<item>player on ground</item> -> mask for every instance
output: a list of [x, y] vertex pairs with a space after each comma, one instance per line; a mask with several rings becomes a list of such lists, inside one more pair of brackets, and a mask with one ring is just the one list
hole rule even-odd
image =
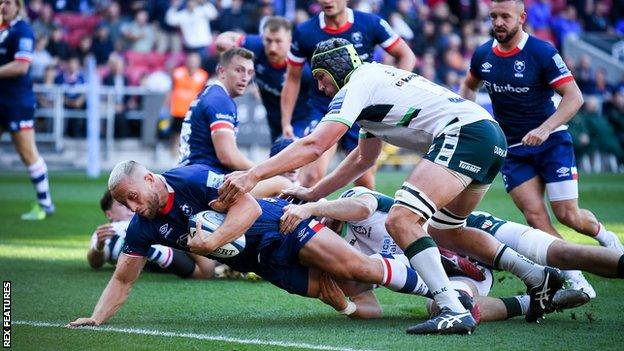
[[[576, 164], [571, 137], [565, 124], [573, 117], [583, 103], [582, 95], [569, 70], [556, 49], [549, 44], [523, 31], [522, 27], [527, 17], [523, 0], [494, 0], [491, 6], [490, 14], [495, 38], [480, 46], [473, 55], [468, 75], [462, 85], [460, 93], [463, 97], [473, 100], [482, 82], [492, 101], [495, 119], [499, 122], [506, 136], [508, 144], [507, 156], [502, 171], [505, 186], [518, 208], [522, 211], [529, 225], [561, 238], [551, 222], [544, 201], [544, 192], [546, 192], [552, 209], [558, 221], [580, 233], [596, 238], [602, 246], [610, 247], [624, 254], [624, 249], [617, 236], [602, 225], [591, 212], [578, 206], [578, 188]], [[555, 91], [563, 97], [556, 109], [551, 99]]]
[[[107, 189], [100, 201], [100, 207], [110, 222], [99, 226], [91, 237], [91, 246], [87, 254], [88, 263], [94, 269], [101, 268], [106, 262], [115, 266], [124, 245], [127, 228], [134, 213], [111, 197], [110, 193]], [[215, 262], [208, 258], [161, 245], [152, 245], [147, 256], [148, 261], [145, 267], [146, 271], [166, 272], [175, 274], [182, 278], [209, 279], [214, 276]]]
[[[100, 297], [91, 317], [77, 319], [69, 326], [100, 325], [112, 317], [125, 301], [145, 262], [151, 245], [160, 244], [205, 255], [245, 234], [246, 246], [240, 254], [232, 258], [218, 260], [240, 272], [255, 272], [271, 283], [289, 292], [303, 296], [319, 297], [320, 276], [325, 272], [338, 281], [351, 281], [341, 286], [351, 295], [355, 296], [364, 291], [372, 289], [372, 284], [385, 286], [394, 291], [418, 295], [426, 292], [426, 287], [422, 281], [418, 281], [415, 271], [399, 261], [389, 258], [368, 257], [351, 247], [337, 235], [315, 220], [306, 220], [297, 227], [295, 232], [284, 235], [279, 231], [280, 218], [288, 201], [272, 198], [255, 200], [247, 193], [228, 205], [218, 201], [217, 189], [223, 182], [224, 176], [216, 172], [216, 168], [201, 164], [175, 168], [161, 175], [156, 175], [134, 161], [126, 161], [117, 165], [111, 173], [108, 185], [114, 198], [136, 213], [128, 227], [125, 243], [110, 281]], [[191, 239], [188, 234], [189, 216], [207, 209], [228, 210], [225, 219], [216, 231], [210, 235], [203, 232], [199, 220], [196, 233]], [[379, 312], [360, 309], [353, 303], [342, 313], [362, 318]], [[466, 305], [472, 309], [471, 301], [467, 300]]]
[[[244, 93], [254, 74], [253, 58], [254, 54], [248, 50], [241, 48], [232, 48], [221, 54], [217, 71], [217, 81], [213, 84], [207, 85], [199, 96], [192, 103], [183, 122], [180, 139], [180, 165], [187, 165], [200, 163], [212, 166], [221, 173], [228, 173], [232, 171], [248, 169], [255, 165], [239, 149], [236, 142], [236, 136], [238, 127], [237, 108], [233, 98], [240, 96]], [[282, 177], [275, 177], [260, 185], [252, 193], [257, 196], [267, 196], [276, 195], [291, 182]]]
[[[288, 56], [288, 65], [287, 76], [282, 90], [281, 101], [282, 128], [285, 138], [294, 138], [292, 122], [294, 116], [293, 112], [298, 95], [302, 91], [301, 84], [305, 62], [310, 62], [316, 45], [322, 41], [332, 38], [342, 38], [353, 44], [362, 61], [372, 62], [375, 45], [379, 45], [396, 59], [396, 66], [407, 71], [412, 71], [416, 63], [415, 55], [405, 42], [395, 33], [387, 22], [375, 15], [348, 9], [346, 0], [319, 0], [322, 12], [302, 24], [298, 25], [294, 32], [291, 50]], [[315, 162], [301, 169], [300, 182], [306, 186], [313, 186], [324, 176], [330, 160], [336, 149], [332, 148]], [[309, 105], [312, 123], [309, 129], [313, 130], [321, 119], [328, 111], [330, 99], [313, 85], [310, 92]], [[355, 124], [340, 140], [340, 146], [349, 154], [356, 147], [359, 127]], [[359, 185], [374, 189], [374, 170], [371, 169], [355, 182]]]
[[[271, 135], [271, 143], [275, 142], [282, 134], [280, 106], [280, 99], [286, 73], [287, 58], [292, 39], [292, 25], [287, 19], [277, 16], [271, 16], [264, 22], [262, 35], [247, 35], [236, 32], [226, 32], [219, 35], [216, 41], [217, 49], [224, 51], [234, 46], [239, 46], [254, 52], [255, 74], [255, 81], [259, 89], [263, 104], [267, 112], [267, 118]], [[298, 96], [292, 115], [291, 127], [294, 137], [303, 137], [307, 128], [311, 123], [308, 106], [308, 91], [314, 83], [309, 65], [305, 64], [301, 75], [301, 92]]]
[[408, 333], [468, 333], [475, 329], [474, 320], [459, 302], [440, 263], [436, 243], [421, 227], [432, 215], [446, 223], [431, 230], [440, 245], [455, 251], [467, 253], [483, 262], [508, 270], [520, 277], [531, 289], [534, 307], [527, 321], [536, 321], [549, 303], [536, 296], [546, 294], [548, 302], [561, 285], [559, 273], [553, 269], [539, 270], [515, 252], [485, 233], [463, 226], [465, 219], [481, 200], [502, 164], [506, 147], [504, 136], [497, 124], [483, 108], [411, 72], [380, 64], [362, 64], [353, 46], [343, 39], [332, 39], [319, 44], [312, 59], [312, 71], [321, 91], [333, 97], [330, 110], [313, 133], [295, 142], [277, 155], [247, 171], [229, 175], [220, 191], [221, 199], [227, 202], [249, 191], [260, 180], [298, 168], [314, 160], [333, 145], [356, 121], [362, 128], [358, 147], [330, 174], [309, 191], [289, 193], [305, 200], [319, 199], [344, 186], [374, 165], [382, 147], [382, 140], [427, 155], [417, 165], [402, 187], [395, 195], [395, 202], [385, 223], [390, 234], [409, 259], [411, 264], [429, 287], [442, 311], [438, 317], [409, 329]]
[[10, 133], [12, 142], [22, 161], [26, 167], [37, 194], [37, 201], [29, 213], [25, 213], [20, 217], [24, 220], [42, 220], [54, 213], [54, 207], [51, 197], [49, 187], [47, 165], [39, 153], [35, 142], [34, 119], [35, 98], [29, 71], [34, 49], [34, 34], [29, 24], [25, 21], [26, 11], [23, 0], [0, 0], [0, 137], [5, 130]]

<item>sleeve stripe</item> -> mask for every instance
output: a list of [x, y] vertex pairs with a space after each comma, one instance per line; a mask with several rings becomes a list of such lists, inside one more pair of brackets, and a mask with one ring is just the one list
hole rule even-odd
[[335, 116], [326, 116], [320, 121], [322, 122], [326, 122], [330, 121], [342, 123], [348, 126], [349, 128], [352, 127], [353, 124], [354, 123], [344, 118], [339, 117]]
[[399, 43], [401, 38], [396, 34], [395, 34], [392, 36], [382, 43], [381, 42], [382, 49], [383, 47], [385, 51], [388, 51], [392, 49], [395, 45]]
[[295, 65], [302, 65], [305, 63], [306, 59], [306, 58], [299, 57], [294, 55], [290, 52], [289, 51], [287, 58], [288, 62]]
[[29, 58], [23, 57], [16, 57], [15, 60], [18, 61], [22, 61], [27, 63], [31, 63], [33, 61]]
[[130, 257], [142, 258], [147, 256], [133, 253], [128, 253], [124, 252], [122, 253]]
[[549, 83], [553, 88], [557, 88], [568, 82], [574, 81], [574, 79], [572, 75], [570, 74], [566, 74], [568, 75], [561, 76], [553, 80]]
[[232, 134], [236, 134], [235, 133], [233, 129], [222, 128], [217, 129], [211, 130], [211, 135], [220, 132], [227, 132]]
[[217, 121], [210, 124], [210, 130], [213, 131], [217, 129], [224, 129], [222, 128], [234, 130], [234, 126], [231, 122], [225, 121]]
[[15, 59], [22, 59], [27, 60], [30, 62], [32, 60], [33, 56], [33, 54], [29, 52], [26, 52], [22, 51], [20, 52], [16, 52], [16, 54], [14, 56]]

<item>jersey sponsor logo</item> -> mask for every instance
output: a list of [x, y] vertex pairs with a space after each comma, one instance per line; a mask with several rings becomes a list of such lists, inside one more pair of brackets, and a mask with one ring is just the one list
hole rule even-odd
[[481, 65], [481, 72], [488, 73], [489, 73], [493, 65], [488, 62], [486, 62]]
[[524, 61], [517, 60], [514, 62], [514, 66], [513, 66], [516, 73], [513, 75], [516, 77], [521, 78], [523, 77], [523, 73], [521, 73], [525, 70], [526, 66]]
[[481, 226], [482, 231], [483, 230], [486, 230], [492, 227], [494, 223], [490, 220], [485, 220]]
[[507, 150], [504, 149], [497, 146], [494, 146], [494, 154], [495, 154], [501, 157], [506, 157], [507, 153]]
[[327, 115], [333, 114], [337, 114], [339, 113], [345, 98], [346, 93], [346, 89], [341, 89], [334, 97], [330, 103], [328, 107], [328, 111]]
[[509, 83], [505, 85], [499, 85], [495, 83], [492, 83], [488, 81], [484, 81], [484, 86], [489, 94], [498, 93], [526, 93], [530, 91], [530, 87], [517, 87], [513, 86]]
[[450, 97], [452, 98], [448, 98], [448, 102], [449, 101], [452, 103], [460, 103], [465, 101], [466, 100], [460, 97]]
[[467, 162], [463, 161], [460, 160], [459, 164], [459, 168], [464, 169], [470, 172], [474, 173], [478, 173], [481, 169], [481, 167], [471, 164]]
[[369, 238], [371, 237], [371, 233], [372, 227], [360, 226], [352, 226], [353, 231], [358, 235], [365, 236]]
[[235, 116], [227, 114], [220, 113], [216, 113], [215, 116], [215, 118], [223, 120], [227, 120], [232, 122], [233, 124], [235, 120]]
[[556, 170], [556, 174], [557, 173], [559, 178], [566, 177], [568, 177], [570, 174], [571, 169], [567, 167], [564, 166]]
[[207, 187], [217, 189], [223, 184], [224, 180], [224, 175], [222, 174], [218, 174], [212, 171], [209, 171], [208, 174], [206, 184]]
[[560, 55], [560, 54], [556, 53], [552, 58], [552, 59], [557, 67], [560, 71], [560, 72], [564, 74], [569, 73], [569, 71], [564, 61]]
[[419, 76], [415, 74], [409, 74], [409, 75], [401, 77], [393, 84], [398, 87], [402, 87], [404, 84], [408, 83], [413, 79]]

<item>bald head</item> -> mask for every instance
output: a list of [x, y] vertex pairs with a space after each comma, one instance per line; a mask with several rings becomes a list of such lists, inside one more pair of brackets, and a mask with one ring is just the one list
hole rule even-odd
[[142, 165], [135, 161], [130, 160], [120, 162], [114, 167], [109, 176], [108, 183], [108, 189], [112, 191], [114, 189], [122, 182], [126, 179], [132, 179], [138, 175], [138, 174], [143, 175], [148, 172], [146, 168]]
[[168, 195], [168, 191], [164, 182], [160, 180], [144, 166], [134, 161], [123, 161], [116, 165], [111, 172], [108, 183], [108, 187], [114, 199], [122, 204], [134, 212], [146, 218], [154, 218], [161, 208], [165, 206]]

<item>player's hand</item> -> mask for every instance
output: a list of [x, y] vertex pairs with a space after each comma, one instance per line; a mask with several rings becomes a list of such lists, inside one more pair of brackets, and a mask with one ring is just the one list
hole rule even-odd
[[311, 217], [312, 215], [310, 207], [307, 203], [303, 205], [288, 205], [283, 208], [284, 213], [280, 219], [280, 232], [284, 234], [288, 234], [295, 230], [300, 223], [304, 220]]
[[101, 324], [94, 319], [94, 318], [89, 317], [87, 318], [79, 318], [67, 324], [66, 327], [71, 328], [75, 328], [83, 326], [97, 326]]
[[532, 130], [526, 134], [522, 140], [522, 144], [529, 146], [538, 146], [545, 142], [549, 136], [552, 131], [552, 129], [546, 126], [542, 125]]
[[190, 234], [187, 237], [187, 245], [189, 249], [192, 253], [204, 256], [205, 255], [211, 253], [205, 247], [205, 243], [203, 237], [202, 222], [200, 218], [197, 218], [196, 223], [196, 229], [195, 233], [192, 238]]
[[325, 303], [333, 307], [335, 310], [340, 311], [344, 310], [347, 306], [347, 302], [346, 297], [343, 292], [338, 285], [327, 273], [322, 273], [319, 282], [319, 299]]
[[116, 233], [113, 226], [109, 223], [106, 223], [101, 225], [97, 227], [95, 232], [97, 236], [97, 241], [98, 243], [102, 243], [107, 239], [108, 239], [112, 237], [117, 234]]
[[282, 191], [283, 195], [291, 196], [304, 201], [315, 201], [319, 199], [314, 195], [313, 188], [308, 188], [296, 185], [294, 185]]
[[225, 176], [225, 180], [218, 191], [220, 200], [228, 204], [233, 202], [237, 197], [249, 192], [249, 191], [255, 187], [259, 180], [254, 178], [248, 171], [236, 171]]
[[284, 139], [295, 139], [294, 130], [292, 126], [292, 125], [289, 124], [285, 126], [282, 126], [282, 134]]

